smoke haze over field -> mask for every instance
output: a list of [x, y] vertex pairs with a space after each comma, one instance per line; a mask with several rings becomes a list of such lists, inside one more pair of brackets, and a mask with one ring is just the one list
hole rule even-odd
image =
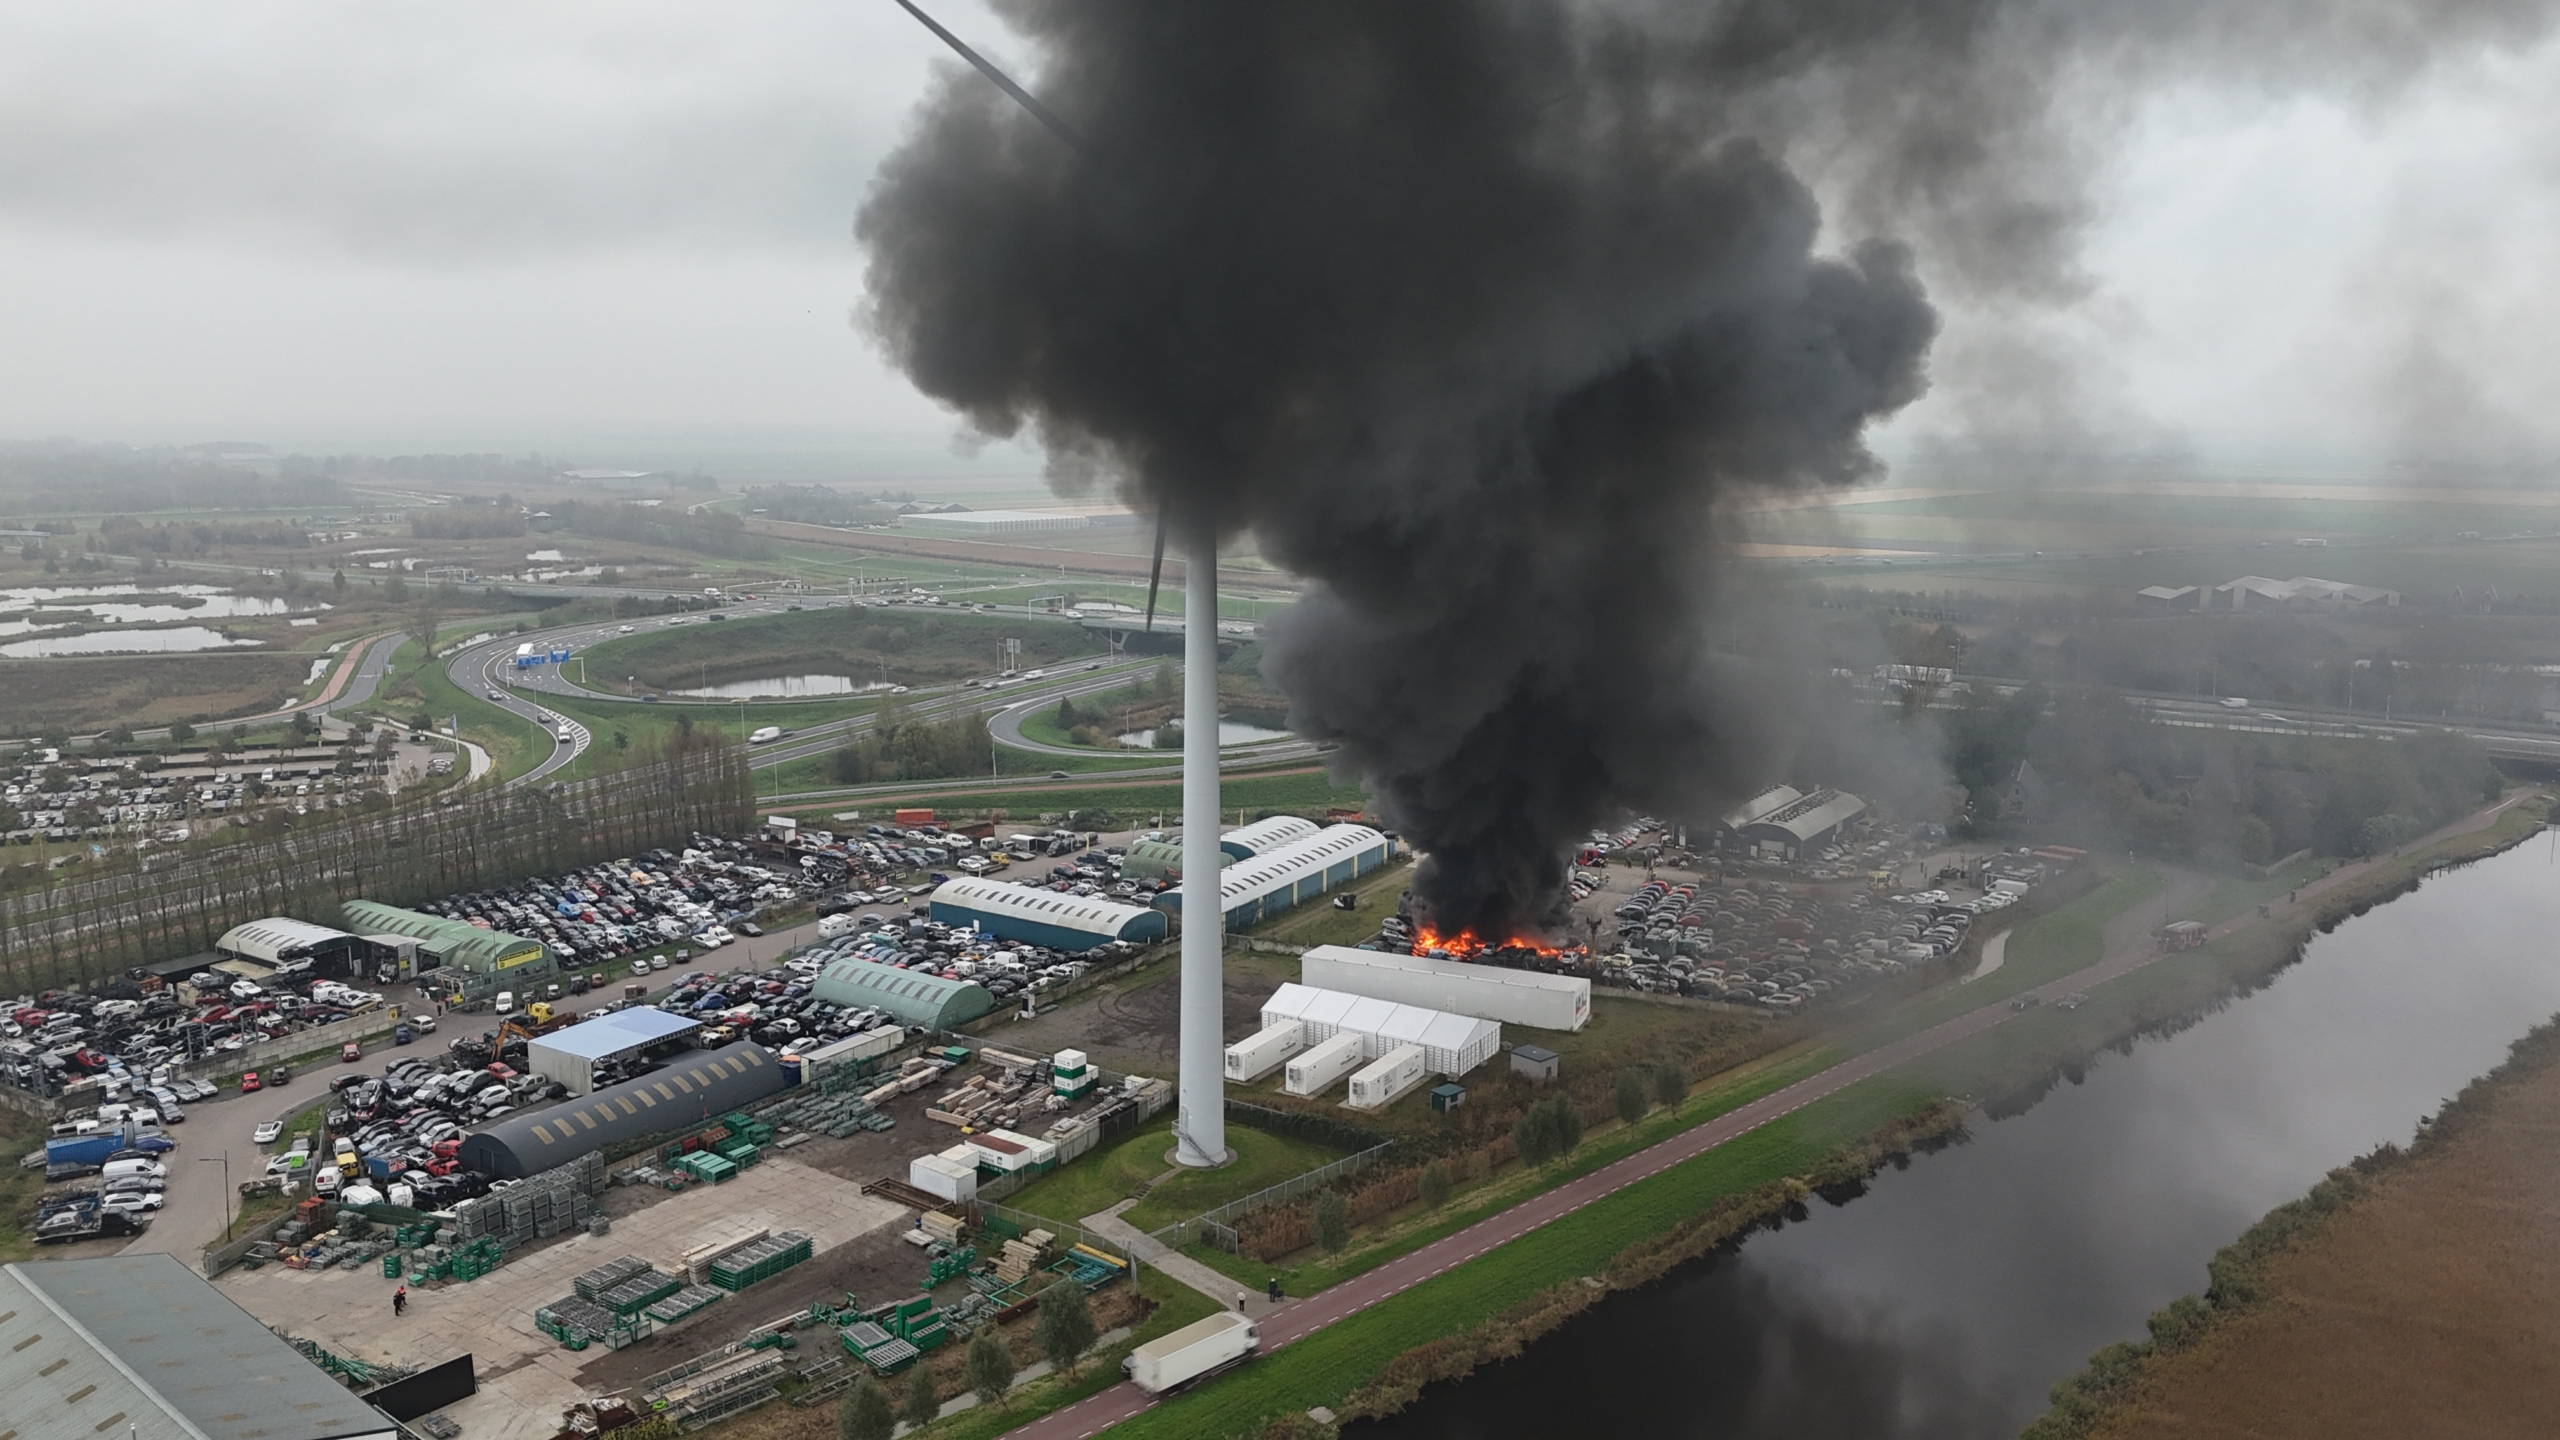
[[[1429, 861], [1417, 886], [1439, 927], [1499, 933], [1545, 921], [1573, 834], [1623, 805], [1699, 815], [1774, 777], [1790, 738], [1765, 685], [1718, 670], [1696, 624], [1711, 595], [1704, 549], [1722, 500], [1769, 487], [1841, 485], [1871, 472], [1864, 432], [1921, 394], [1937, 319], [1897, 231], [1916, 237], [1959, 289], [2038, 302], [2071, 292], [2080, 198], [2071, 138], [2043, 125], [2053, 78], [2092, 51], [2139, 70], [2191, 55], [2253, 83], [2384, 82], [2424, 64], [2430, 42], [2521, 36], [2540, 11], [2494, 3], [2406, 13], [2310, 3], [2226, 20], [2221, 11], [2020, 5], [1740, 4], [1692, 10], [1507, 3], [1378, 6], [1341, 1], [1280, 6], [1009, 5], [1004, 12], [1041, 53], [1040, 96], [1080, 137], [1068, 145], [975, 74], [953, 67], [880, 173], [856, 229], [872, 261], [870, 325], [916, 384], [992, 435], [1036, 434], [1066, 487], [1114, 484], [1188, 534], [1253, 532], [1264, 552], [1320, 584], [1272, 625], [1267, 672], [1293, 699], [1296, 728], [1340, 746]], [[1791, 155], [1841, 200], [1834, 234]]]

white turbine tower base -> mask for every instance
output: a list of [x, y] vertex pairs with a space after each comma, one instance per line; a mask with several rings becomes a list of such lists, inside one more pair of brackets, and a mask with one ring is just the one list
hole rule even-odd
[[1219, 839], [1222, 814], [1219, 766], [1216, 544], [1213, 536], [1197, 540], [1187, 561], [1184, 633], [1182, 924], [1180, 959], [1179, 1056], [1175, 1159], [1180, 1165], [1203, 1168], [1226, 1164], [1233, 1156], [1224, 1142], [1223, 1013], [1223, 917]]

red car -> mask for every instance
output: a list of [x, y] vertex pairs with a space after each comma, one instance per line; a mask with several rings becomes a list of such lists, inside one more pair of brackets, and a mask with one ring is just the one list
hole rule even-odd
[[487, 1066], [487, 1072], [499, 1080], [511, 1082], [517, 1078], [519, 1073], [503, 1062], [493, 1062]]
[[263, 1088], [259, 1074], [253, 1071], [243, 1073], [241, 1081], [241, 1089], [243, 1093], [256, 1092]]
[[362, 1050], [360, 1044], [354, 1041], [348, 1041], [342, 1045], [340, 1056], [342, 1062], [356, 1062], [362, 1060]]

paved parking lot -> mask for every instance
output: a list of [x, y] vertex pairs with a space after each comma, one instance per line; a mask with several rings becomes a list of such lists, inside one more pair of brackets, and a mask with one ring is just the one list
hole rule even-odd
[[[395, 1318], [390, 1301], [395, 1283], [380, 1276], [378, 1265], [361, 1271], [233, 1270], [220, 1279], [224, 1290], [259, 1319], [355, 1359], [429, 1366], [468, 1352], [475, 1356], [480, 1392], [446, 1411], [472, 1440], [539, 1440], [557, 1433], [560, 1411], [587, 1391], [579, 1373], [608, 1351], [571, 1352], [535, 1328], [533, 1311], [571, 1293], [575, 1276], [622, 1255], [639, 1255], [671, 1270], [688, 1249], [761, 1229], [806, 1231], [820, 1253], [900, 1222], [907, 1212], [886, 1201], [863, 1197], [852, 1183], [780, 1157], [752, 1167], [728, 1183], [669, 1196], [616, 1220], [602, 1238], [578, 1234], [520, 1253], [483, 1279], [411, 1288], [408, 1314]], [[760, 1303], [751, 1289], [660, 1333], [679, 1340], [688, 1329], [702, 1328], [705, 1345], [789, 1308]]]

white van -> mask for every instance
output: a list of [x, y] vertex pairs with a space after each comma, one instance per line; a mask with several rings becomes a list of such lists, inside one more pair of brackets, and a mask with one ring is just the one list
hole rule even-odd
[[502, 1015], [512, 1013], [515, 1007], [515, 994], [511, 991], [502, 991], [496, 996], [495, 1005], [495, 1013]]
[[101, 1170], [101, 1179], [107, 1181], [133, 1176], [152, 1178], [165, 1178], [167, 1174], [166, 1166], [158, 1162], [141, 1158], [127, 1158], [108, 1162]]
[[760, 745], [778, 740], [782, 735], [781, 727], [768, 726], [756, 729], [749, 737], [750, 745]]
[[835, 938], [851, 932], [856, 928], [856, 922], [852, 916], [841, 914], [834, 914], [819, 918], [818, 932], [822, 938]]

